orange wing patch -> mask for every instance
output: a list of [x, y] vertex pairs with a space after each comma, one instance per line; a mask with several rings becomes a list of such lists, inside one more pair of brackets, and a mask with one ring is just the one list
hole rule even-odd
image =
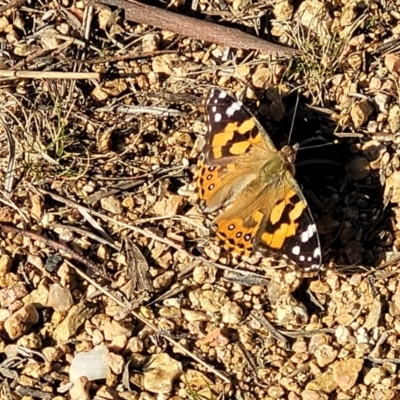
[[266, 231], [261, 236], [261, 240], [270, 247], [277, 250], [282, 249], [285, 241], [288, 237], [296, 235], [298, 226], [298, 222], [297, 221], [307, 207], [304, 201], [300, 200], [295, 191], [292, 189], [286, 193], [285, 198], [278, 202], [272, 210], [269, 221], [268, 226], [273, 227], [272, 232]]

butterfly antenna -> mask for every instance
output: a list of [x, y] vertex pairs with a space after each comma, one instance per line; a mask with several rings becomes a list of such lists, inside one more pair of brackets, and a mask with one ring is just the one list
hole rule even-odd
[[[300, 143], [300, 146], [298, 150], [304, 150], [318, 148], [334, 145], [336, 145], [340, 142], [338, 140], [328, 141], [325, 139], [321, 137], [315, 137], [317, 138], [313, 138], [307, 139]], [[325, 143], [315, 145], [305, 146], [304, 145], [311, 142], [315, 141], [317, 140], [323, 140]]]
[[288, 143], [290, 145], [291, 138], [294, 127], [295, 120], [297, 112], [299, 101], [299, 93], [297, 90], [297, 94], [295, 106], [293, 116], [290, 130], [289, 134]]

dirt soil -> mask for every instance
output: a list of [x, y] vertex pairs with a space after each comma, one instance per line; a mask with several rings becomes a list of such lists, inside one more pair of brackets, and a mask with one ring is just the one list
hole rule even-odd
[[[178, 0], [151, 2], [152, 6], [237, 29], [299, 51], [298, 56], [275, 57], [255, 51], [227, 47], [126, 20], [122, 9], [69, 0], [14, 1], [0, 5], [0, 230], [0, 399], [125, 399], [129, 400], [198, 399], [381, 400], [400, 399], [400, 284], [399, 280], [400, 204], [400, 1], [234, 0]], [[315, 218], [322, 244], [323, 266], [317, 277], [306, 279], [292, 268], [275, 268], [274, 263], [256, 256], [241, 259], [223, 249], [213, 235], [212, 218], [199, 210], [193, 178], [205, 131], [201, 100], [211, 87], [221, 87], [243, 101], [266, 128], [277, 147], [300, 142], [296, 173]], [[90, 350], [95, 361], [80, 360]]]

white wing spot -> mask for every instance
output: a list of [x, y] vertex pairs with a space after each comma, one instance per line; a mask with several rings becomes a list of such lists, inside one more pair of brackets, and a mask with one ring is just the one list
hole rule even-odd
[[214, 116], [214, 121], [216, 122], [220, 122], [222, 118], [222, 115], [220, 113], [216, 113]]
[[307, 259], [308, 262], [311, 262], [312, 261], [312, 257], [310, 256], [308, 256]]
[[211, 109], [211, 110], [214, 114], [217, 110], [217, 107], [216, 106], [212, 106]]
[[303, 255], [302, 254], [299, 258], [300, 261], [303, 262], [305, 261], [305, 256]]
[[308, 230], [303, 232], [302, 231], [301, 237], [301, 241], [304, 243], [308, 241], [309, 239], [309, 235]]
[[241, 105], [237, 102], [230, 104], [230, 107], [227, 108], [226, 113], [229, 117], [230, 116], [234, 115], [235, 112], [240, 110], [241, 109]]
[[297, 255], [297, 256], [300, 255], [300, 250], [301, 252], [300, 246], [297, 245], [293, 247], [292, 250], [292, 254]]
[[318, 247], [314, 250], [313, 257], [316, 258], [320, 258], [321, 256], [321, 251], [319, 247]]
[[227, 95], [228, 94], [224, 91], [220, 91], [219, 96], [219, 98], [225, 98]]

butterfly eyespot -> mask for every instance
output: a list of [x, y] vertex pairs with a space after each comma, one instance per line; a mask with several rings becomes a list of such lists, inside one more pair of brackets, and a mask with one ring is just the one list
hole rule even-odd
[[206, 178], [207, 180], [211, 180], [213, 177], [210, 173]]
[[215, 166], [210, 166], [208, 169], [209, 172], [213, 172], [216, 168]]
[[242, 236], [242, 232], [238, 232], [237, 234], [236, 232], [236, 238], [240, 239]]
[[210, 191], [214, 189], [215, 185], [213, 184], [212, 184], [208, 186], [208, 190], [210, 190]]
[[244, 237], [244, 240], [249, 241], [250, 241], [251, 237], [251, 235], [250, 234], [246, 234]]

